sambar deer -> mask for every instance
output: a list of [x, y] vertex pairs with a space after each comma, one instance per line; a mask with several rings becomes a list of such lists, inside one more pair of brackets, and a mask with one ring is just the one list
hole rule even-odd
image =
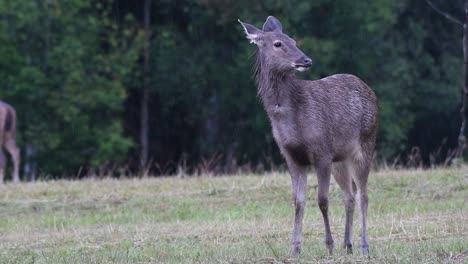
[[299, 49], [294, 40], [282, 32], [282, 24], [274, 17], [269, 15], [261, 30], [250, 24], [239, 21], [244, 29], [248, 40], [257, 46], [255, 69], [255, 77], [258, 88], [258, 94], [268, 115], [275, 140], [287, 164], [291, 175], [295, 212], [295, 217], [290, 255], [295, 256], [301, 252], [302, 228], [307, 188], [307, 179], [306, 168], [310, 165], [315, 166], [318, 182], [318, 204], [323, 216], [325, 231], [325, 242], [330, 254], [334, 253], [334, 243], [331, 232], [328, 210], [328, 195], [332, 170], [336, 181], [344, 193], [345, 215], [345, 223], [344, 246], [348, 254], [352, 254], [352, 226], [356, 192], [358, 193], [361, 216], [362, 233], [361, 238], [361, 252], [364, 256], [369, 254], [366, 223], [368, 202], [367, 183], [374, 152], [378, 125], [378, 102], [375, 94], [368, 85], [355, 76], [347, 74], [338, 74], [314, 81], [298, 79], [295, 75], [295, 71], [304, 71], [311, 67], [313, 61]]
[[16, 144], [16, 112], [14, 108], [10, 105], [4, 102], [0, 101], [0, 184], [2, 184], [4, 179], [4, 175], [6, 166], [6, 157], [3, 151], [3, 146], [9, 152], [12, 158], [13, 162], [13, 174], [12, 179], [14, 183], [18, 183], [20, 181], [19, 174], [20, 153], [19, 149]]

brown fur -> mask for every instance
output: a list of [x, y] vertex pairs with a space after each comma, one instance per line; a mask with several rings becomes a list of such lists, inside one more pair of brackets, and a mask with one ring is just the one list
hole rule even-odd
[[4, 102], [0, 101], [0, 184], [2, 184], [4, 179], [4, 175], [6, 166], [6, 159], [5, 155], [3, 151], [3, 146], [9, 152], [12, 158], [13, 162], [13, 177], [12, 175], [13, 182], [19, 182], [19, 176], [20, 154], [19, 148], [16, 145], [16, 113], [13, 107], [8, 104]]
[[[335, 179], [345, 194], [346, 221], [344, 242], [348, 253], [352, 253], [352, 224], [356, 191], [359, 191], [362, 230], [361, 243], [361, 253], [367, 255], [369, 251], [366, 223], [367, 215], [367, 180], [374, 152], [378, 122], [378, 107], [376, 95], [364, 82], [355, 76], [347, 74], [337, 74], [315, 81], [296, 79], [294, 71], [307, 69], [312, 61], [298, 49], [294, 40], [283, 33], [280, 22], [270, 15], [265, 23], [262, 31], [251, 25], [241, 22], [249, 40], [257, 45], [255, 72], [259, 95], [270, 120], [274, 137], [280, 150], [286, 161], [292, 178], [293, 193], [296, 210], [291, 255], [297, 255], [301, 249], [302, 227], [306, 196], [307, 180], [306, 169], [307, 165], [314, 165], [317, 171], [318, 183], [318, 204], [323, 216], [326, 236], [325, 242], [330, 253], [334, 252], [334, 243], [331, 233], [328, 214], [328, 193], [332, 168]], [[276, 46], [276, 42], [282, 45]]]

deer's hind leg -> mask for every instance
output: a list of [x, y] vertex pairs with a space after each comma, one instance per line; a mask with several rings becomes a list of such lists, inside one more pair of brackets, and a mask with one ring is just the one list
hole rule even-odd
[[0, 184], [3, 184], [4, 182], [4, 175], [6, 167], [6, 159], [5, 155], [3, 151], [3, 144], [5, 135], [4, 132], [5, 117], [5, 113], [4, 109], [0, 107]]
[[0, 185], [4, 183], [4, 176], [6, 165], [6, 158], [2, 148], [0, 144]]
[[344, 193], [345, 219], [344, 246], [348, 255], [353, 253], [352, 244], [352, 238], [353, 220], [355, 204], [355, 200], [356, 186], [352, 179], [352, 173], [354, 173], [352, 166], [351, 161], [341, 161], [343, 162], [334, 163], [332, 172], [336, 181]]
[[13, 163], [13, 175], [12, 179], [14, 183], [18, 183], [20, 180], [19, 176], [20, 156], [20, 151], [16, 144], [16, 142], [15, 137], [11, 137], [7, 136], [5, 140], [5, 147], [11, 155]]
[[372, 161], [373, 155], [373, 146], [369, 147], [373, 144], [369, 144], [368, 146], [364, 145], [363, 152], [363, 157], [361, 161], [355, 163], [355, 171], [352, 175], [357, 188], [359, 201], [360, 211], [360, 218], [362, 231], [361, 238], [361, 244], [360, 246], [362, 255], [369, 255], [369, 245], [367, 235], [367, 220], [368, 198], [368, 192], [367, 188], [368, 182], [368, 178]]
[[317, 198], [319, 207], [323, 217], [325, 230], [325, 241], [329, 254], [333, 254], [334, 248], [334, 243], [331, 232], [330, 225], [328, 210], [329, 202], [328, 198], [331, 172], [332, 163], [331, 159], [322, 158], [323, 159], [316, 161], [317, 176], [318, 182], [318, 194]]

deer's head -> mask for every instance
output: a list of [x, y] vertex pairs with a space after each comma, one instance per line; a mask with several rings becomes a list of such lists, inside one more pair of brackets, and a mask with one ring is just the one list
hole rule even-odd
[[272, 16], [269, 16], [263, 26], [263, 29], [261, 30], [250, 24], [242, 22], [238, 20], [243, 27], [245, 31], [247, 39], [258, 46], [259, 55], [262, 59], [263, 64], [262, 66], [274, 71], [282, 72], [295, 70], [300, 71], [306, 71], [312, 64], [312, 60], [301, 51], [296, 45], [296, 41], [295, 41], [287, 35], [282, 32], [282, 26], [278, 19]]

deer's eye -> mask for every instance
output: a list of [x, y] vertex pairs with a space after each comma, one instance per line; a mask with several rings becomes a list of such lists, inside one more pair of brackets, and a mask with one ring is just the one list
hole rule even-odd
[[282, 43], [280, 42], [275, 42], [274, 45], [276, 47], [281, 47], [282, 45]]

